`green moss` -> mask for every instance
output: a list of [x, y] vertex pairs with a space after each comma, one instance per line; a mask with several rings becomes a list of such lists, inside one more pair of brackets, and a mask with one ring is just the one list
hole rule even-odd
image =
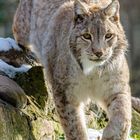
[[3, 140], [26, 140], [31, 139], [29, 140], [34, 140], [34, 135], [33, 137], [32, 132], [28, 124], [28, 120], [26, 115], [25, 115], [21, 112], [15, 108], [7, 104], [0, 100], [0, 114], [1, 112], [0, 119], [0, 139]]
[[131, 136], [133, 137], [131, 138], [134, 138], [136, 140], [140, 140], [140, 134], [139, 136], [135, 134]]
[[139, 140], [140, 140], [140, 114], [139, 114], [135, 111], [133, 109], [132, 118], [132, 135], [133, 137], [137, 137], [138, 139]]
[[[28, 115], [30, 119], [29, 120], [31, 124], [31, 129], [36, 140], [43, 138], [45, 137], [45, 139], [50, 135], [54, 140], [59, 139], [59, 137], [63, 135], [63, 133], [62, 129], [58, 120], [57, 114], [55, 109], [53, 101], [50, 96], [49, 98], [47, 92], [45, 85], [44, 77], [43, 76], [42, 67], [33, 67], [26, 73], [19, 73], [17, 74], [15, 79], [14, 79], [24, 90], [27, 95], [28, 100], [28, 104], [25, 109], [22, 110], [24, 113]], [[47, 125], [50, 126], [50, 128], [47, 128], [46, 128], [47, 127], [48, 126], [43, 124], [47, 122], [51, 124]], [[53, 128], [52, 134], [49, 133], [49, 130], [51, 129]], [[43, 131], [44, 131], [44, 137], [42, 135]], [[46, 129], [46, 131], [43, 130], [45, 130], [45, 127]]]
[[42, 67], [38, 66], [39, 67], [33, 67], [26, 73], [18, 73], [14, 79], [24, 90], [27, 95], [33, 98], [31, 99], [38, 104], [35, 105], [39, 105], [38, 107], [42, 109], [44, 109], [45, 105], [47, 101], [48, 96], [47, 91], [45, 85], [44, 77], [43, 76]]

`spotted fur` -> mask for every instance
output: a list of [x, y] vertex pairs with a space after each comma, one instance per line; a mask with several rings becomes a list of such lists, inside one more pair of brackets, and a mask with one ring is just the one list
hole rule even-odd
[[90, 0], [86, 1], [74, 0], [76, 1], [64, 0], [33, 0], [32, 3], [30, 25], [30, 43], [35, 53], [36, 53], [44, 67], [44, 73], [48, 89], [48, 90], [53, 96], [55, 103], [65, 134], [67, 140], [88, 140], [84, 114], [84, 104], [88, 99], [95, 100], [106, 112], [110, 121], [104, 131], [102, 140], [127, 140], [127, 139], [131, 124], [131, 101], [129, 81], [129, 71], [125, 56], [128, 44], [119, 18], [119, 4], [118, 0], [114, 0], [109, 4], [105, 6], [104, 3], [110, 2], [106, 0], [101, 0], [101, 2]]

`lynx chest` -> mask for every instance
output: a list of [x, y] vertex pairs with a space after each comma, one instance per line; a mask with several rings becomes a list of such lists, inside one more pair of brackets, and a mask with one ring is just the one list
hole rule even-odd
[[110, 78], [107, 74], [103, 75], [99, 75], [98, 73], [94, 73], [92, 74], [87, 76], [83, 75], [81, 75], [77, 77], [72, 79], [71, 81], [71, 85], [69, 89], [70, 89], [71, 94], [73, 94], [77, 99], [81, 101], [85, 101], [90, 98], [91, 99], [96, 100], [100, 100], [104, 97], [107, 92], [107, 95], [110, 89]]

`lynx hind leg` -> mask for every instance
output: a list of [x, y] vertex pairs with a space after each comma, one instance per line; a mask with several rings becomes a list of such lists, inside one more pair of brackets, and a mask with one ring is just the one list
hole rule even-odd
[[129, 131], [131, 126], [131, 99], [130, 95], [126, 94], [116, 94], [116, 95], [109, 98], [111, 98], [110, 102], [109, 100], [106, 102], [110, 103], [108, 105], [108, 111], [109, 122], [103, 133], [103, 135], [102, 140], [127, 140]]
[[75, 103], [73, 104], [67, 99], [66, 95], [61, 93], [62, 94], [55, 94], [54, 96], [56, 108], [59, 115], [61, 124], [63, 128], [66, 138], [66, 140], [88, 140], [86, 130], [85, 120], [84, 119], [83, 106], [82, 104], [78, 104], [76, 105]]
[[27, 41], [29, 41], [30, 25], [31, 12], [32, 8], [32, 0], [20, 0], [19, 4], [14, 17], [12, 28], [14, 37], [18, 44], [25, 47], [29, 42]]

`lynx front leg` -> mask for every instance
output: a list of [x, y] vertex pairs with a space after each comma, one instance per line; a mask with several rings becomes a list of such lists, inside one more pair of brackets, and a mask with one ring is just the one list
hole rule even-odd
[[88, 140], [86, 131], [86, 127], [84, 118], [83, 107], [82, 105], [78, 103], [76, 104], [77, 103], [72, 103], [67, 99], [66, 95], [61, 93], [62, 94], [56, 95], [54, 95], [55, 102], [58, 113], [60, 118], [61, 124], [62, 125], [66, 136], [66, 140]]
[[102, 140], [127, 140], [129, 131], [131, 126], [131, 99], [129, 94], [116, 94], [111, 97], [110, 96], [111, 100], [110, 99], [106, 102], [110, 103], [108, 105], [108, 110], [109, 122], [107, 126], [104, 131]]

